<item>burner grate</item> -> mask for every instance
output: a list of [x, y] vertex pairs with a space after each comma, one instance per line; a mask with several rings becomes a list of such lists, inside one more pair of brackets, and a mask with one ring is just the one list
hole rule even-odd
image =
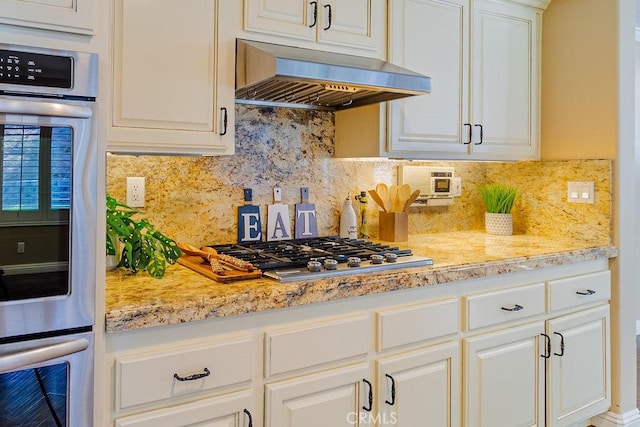
[[340, 263], [346, 263], [349, 257], [357, 257], [364, 261], [369, 260], [372, 255], [382, 255], [388, 253], [394, 253], [399, 257], [412, 256], [411, 250], [405, 249], [365, 240], [345, 239], [338, 236], [280, 241], [214, 245], [208, 245], [219, 253], [229, 255], [251, 263], [258, 268], [264, 271], [286, 268], [306, 267], [308, 261], [323, 261], [327, 259], [333, 259]]

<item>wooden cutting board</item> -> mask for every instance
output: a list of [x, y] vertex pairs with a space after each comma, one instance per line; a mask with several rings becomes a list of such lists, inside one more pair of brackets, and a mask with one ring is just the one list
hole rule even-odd
[[201, 256], [189, 255], [183, 255], [176, 261], [180, 264], [188, 268], [214, 280], [221, 283], [227, 283], [235, 281], [254, 279], [262, 277], [262, 271], [258, 269], [250, 272], [248, 272], [232, 269], [225, 269], [224, 274], [218, 274], [212, 271], [210, 264], [204, 260]]

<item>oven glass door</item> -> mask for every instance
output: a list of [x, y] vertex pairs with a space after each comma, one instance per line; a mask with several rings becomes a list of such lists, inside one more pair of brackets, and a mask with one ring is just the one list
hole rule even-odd
[[9, 344], [0, 344], [0, 427], [81, 426], [88, 426], [92, 424], [91, 402], [93, 394], [91, 386], [92, 372], [93, 337], [91, 333], [84, 333]]
[[69, 126], [31, 125], [5, 123], [0, 125], [0, 226], [3, 231], [0, 268], [0, 300], [5, 301], [69, 294], [69, 262], [70, 246], [69, 215], [71, 204], [73, 149], [73, 128]]
[[[96, 207], [96, 150], [95, 131], [92, 122], [94, 102], [59, 100], [55, 101], [0, 97], [0, 337], [12, 336], [92, 325], [95, 279]], [[26, 323], [15, 319], [30, 319]]]

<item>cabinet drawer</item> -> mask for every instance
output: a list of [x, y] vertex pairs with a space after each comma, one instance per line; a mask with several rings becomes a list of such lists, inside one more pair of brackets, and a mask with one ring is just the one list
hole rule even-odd
[[307, 368], [311, 368], [346, 359], [367, 354], [369, 343], [369, 315], [362, 315], [353, 317], [323, 321], [277, 331], [266, 332], [265, 345], [266, 364], [265, 375], [270, 376]]
[[384, 310], [377, 313], [377, 331], [378, 335], [377, 352], [404, 345], [415, 343], [457, 333], [459, 329], [459, 301], [456, 297], [442, 300]]
[[545, 313], [545, 287], [544, 283], [537, 283], [535, 284], [483, 293], [465, 297], [466, 301], [467, 329], [470, 330], [487, 326], [524, 318]]
[[116, 400], [120, 409], [164, 400], [192, 393], [209, 391], [219, 388], [248, 383], [252, 380], [253, 364], [253, 344], [250, 336], [223, 342], [204, 343], [187, 347], [174, 348], [166, 350], [116, 358]]
[[604, 271], [595, 273], [582, 275], [563, 279], [548, 281], [548, 307], [550, 312], [584, 304], [600, 301], [610, 300], [610, 271]]
[[176, 406], [169, 407], [117, 419], [114, 427], [157, 427], [180, 426], [208, 426], [213, 427], [238, 426], [238, 418], [248, 416], [243, 412], [245, 408], [251, 408], [253, 403], [251, 393], [248, 391], [226, 394], [218, 397], [204, 399]]

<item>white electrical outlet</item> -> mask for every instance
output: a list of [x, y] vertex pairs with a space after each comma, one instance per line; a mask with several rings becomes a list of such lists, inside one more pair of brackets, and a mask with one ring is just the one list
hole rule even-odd
[[145, 177], [127, 177], [127, 189], [126, 194], [127, 204], [131, 207], [145, 207]]

